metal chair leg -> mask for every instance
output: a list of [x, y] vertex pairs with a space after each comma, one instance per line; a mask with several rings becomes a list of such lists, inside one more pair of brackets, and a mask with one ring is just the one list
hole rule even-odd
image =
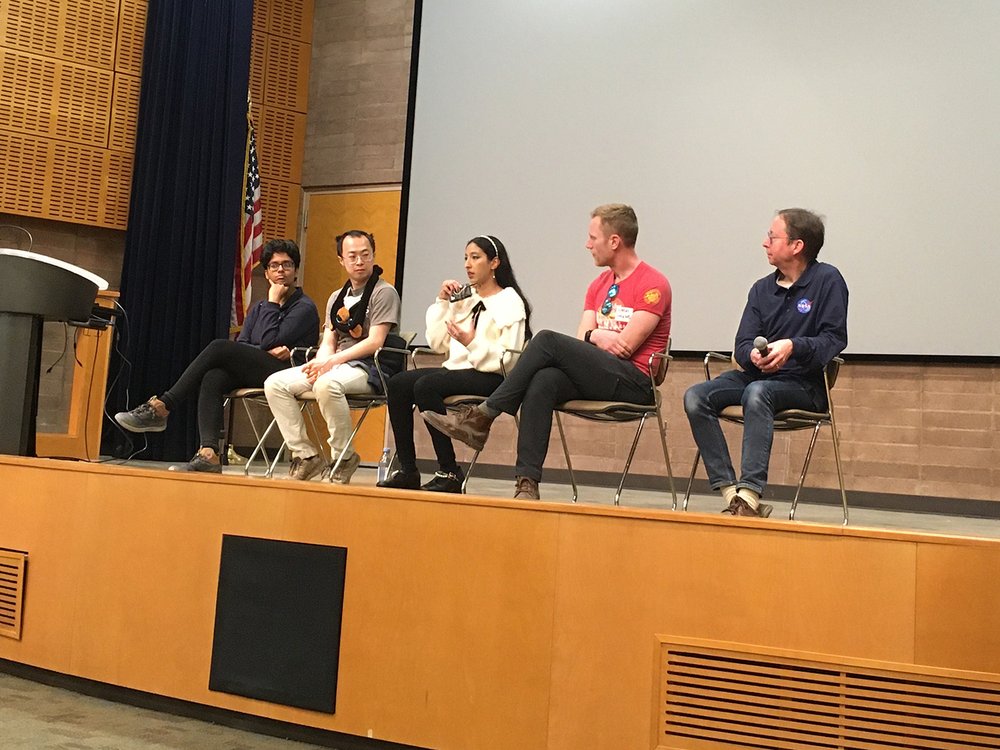
[[[331, 480], [333, 476], [339, 468], [345, 456], [347, 448], [352, 446], [355, 438], [363, 424], [372, 407], [372, 403], [370, 401], [359, 418], [351, 434], [348, 439], [345, 447], [340, 451], [335, 460], [330, 466], [329, 473]], [[331, 452], [331, 461], [332, 459], [332, 450]]]
[[833, 416], [833, 411], [831, 408], [830, 413], [831, 418], [830, 423], [833, 444], [839, 484], [841, 495], [843, 511], [844, 515], [843, 524], [846, 528], [849, 522], [848, 506], [839, 445], [839, 437], [837, 433], [837, 428]]
[[688, 510], [688, 506], [694, 480], [701, 457], [700, 450], [696, 448], [696, 452], [686, 489], [682, 506], [682, 512], [686, 512]]
[[664, 456], [672, 498], [672, 510], [676, 512], [678, 502], [667, 445], [666, 436], [666, 427], [658, 409], [656, 415], [659, 429], [661, 444]]
[[614, 497], [614, 506], [620, 506], [620, 496], [623, 489], [624, 483], [632, 461], [645, 422], [648, 414], [644, 414], [641, 418], [632, 443], [629, 454]]
[[564, 430], [559, 412], [554, 412], [558, 429], [560, 436], [566, 462], [573, 490], [572, 502], [576, 503], [578, 499], [578, 489], [566, 440]]
[[806, 455], [795, 495], [792, 502], [789, 514], [789, 520], [794, 520], [794, 516], [802, 487], [803, 487], [817, 439], [821, 423], [817, 422], [814, 429]]
[[[249, 423], [257, 441], [257, 445], [260, 445], [262, 454], [265, 462], [269, 462], [269, 457], [265, 446], [262, 441], [262, 437], [258, 428], [252, 417], [250, 409], [250, 402], [253, 399], [241, 399], [247, 419]], [[230, 431], [227, 435], [227, 437], [232, 434], [232, 406], [231, 411]], [[249, 458], [246, 463], [248, 467], [251, 462]], [[245, 474], [247, 473], [248, 469], [246, 469]], [[231, 440], [229, 444], [231, 448]]]
[[466, 495], [466, 488], [480, 454], [480, 451], [476, 450], [474, 453], [469, 465], [466, 470], [461, 487], [461, 493]]
[[[251, 466], [259, 453], [264, 455], [265, 465], [269, 465], [270, 460], [267, 456], [264, 444], [267, 438], [276, 425], [276, 420], [272, 418], [270, 424], [259, 439], [244, 468], [244, 475], [249, 476]], [[266, 471], [264, 476], [269, 476]]]

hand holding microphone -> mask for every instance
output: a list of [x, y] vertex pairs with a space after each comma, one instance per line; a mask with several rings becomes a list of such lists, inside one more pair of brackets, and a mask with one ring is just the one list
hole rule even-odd
[[463, 286], [461, 283], [455, 280], [445, 280], [442, 284], [438, 295], [438, 299], [451, 302], [452, 301], [451, 297], [460, 290]]
[[752, 363], [762, 372], [769, 374], [777, 372], [790, 358], [793, 350], [793, 344], [791, 339], [781, 339], [771, 344], [765, 336], [757, 336], [754, 340], [750, 358]]

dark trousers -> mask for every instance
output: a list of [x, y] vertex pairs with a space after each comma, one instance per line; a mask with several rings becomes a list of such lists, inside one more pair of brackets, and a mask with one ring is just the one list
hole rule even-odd
[[218, 450], [224, 435], [224, 398], [226, 393], [237, 388], [263, 387], [264, 380], [270, 375], [289, 366], [288, 362], [277, 359], [259, 348], [227, 339], [221, 339], [210, 342], [189, 365], [172, 387], [159, 397], [171, 411], [180, 403], [198, 392], [198, 415], [200, 446]]
[[[426, 368], [400, 372], [389, 380], [387, 387], [388, 412], [394, 435], [397, 456], [402, 470], [413, 471], [417, 470], [414, 437], [414, 405], [421, 411], [430, 411], [444, 414], [446, 410], [443, 399], [448, 396], [465, 394], [489, 396], [503, 380], [500, 374], [482, 372], [471, 369], [451, 370], [443, 368]], [[430, 435], [440, 469], [447, 472], [454, 472], [458, 469], [453, 444], [448, 437], [425, 423]]]
[[570, 336], [546, 330], [538, 333], [533, 337], [509, 375], [487, 400], [488, 407], [513, 415], [521, 409], [515, 474], [540, 481], [548, 446], [555, 406], [571, 399], [602, 400], [616, 400], [643, 403], [649, 403], [653, 396], [649, 377], [628, 360], [622, 360], [590, 344]]

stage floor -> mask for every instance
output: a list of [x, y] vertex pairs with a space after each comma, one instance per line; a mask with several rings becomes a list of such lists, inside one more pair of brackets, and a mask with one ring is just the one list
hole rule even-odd
[[[869, 528], [994, 539], [1000, 537], [1000, 520], [996, 519], [904, 510], [892, 511], [850, 506], [850, 527]], [[843, 523], [841, 506], [808, 503], [808, 486], [798, 507], [795, 522], [839, 526]], [[669, 509], [672, 503], [669, 493], [628, 488], [627, 482], [621, 500], [622, 506], [657, 509]], [[469, 495], [504, 498], [512, 497], [514, 489], [513, 476], [509, 480], [473, 476], [468, 485]], [[579, 503], [613, 506], [614, 488], [579, 485]], [[719, 495], [692, 494], [688, 512], [713, 513], [721, 511], [723, 504]], [[542, 499], [549, 502], [571, 502], [572, 490], [569, 484], [543, 482], [540, 487]], [[371, 487], [376, 484], [376, 468], [362, 465], [353, 477], [352, 484]], [[766, 502], [775, 506], [770, 520], [787, 519], [791, 502], [765, 497]], [[128, 462], [108, 461], [117, 465], [167, 470], [169, 463], [133, 460]], [[278, 467], [272, 480], [259, 476], [260, 481], [288, 481], [283, 478], [287, 472], [286, 464]], [[682, 501], [686, 479], [675, 478], [679, 505]], [[243, 466], [225, 467], [226, 474], [243, 475]], [[431, 478], [431, 474], [423, 474], [424, 482]], [[251, 475], [258, 476], [264, 472], [255, 470]], [[311, 481], [315, 484], [322, 484], [318, 478]]]

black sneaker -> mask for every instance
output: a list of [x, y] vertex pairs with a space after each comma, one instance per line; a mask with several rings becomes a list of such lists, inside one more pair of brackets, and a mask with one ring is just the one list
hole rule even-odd
[[222, 473], [222, 467], [221, 463], [214, 463], [203, 457], [200, 453], [196, 453], [189, 462], [182, 464], [176, 464], [169, 467], [169, 471], [190, 472]]
[[384, 480], [377, 483], [378, 487], [416, 490], [420, 488], [420, 472], [417, 470], [411, 471], [397, 470]]
[[115, 421], [125, 429], [134, 433], [161, 432], [166, 429], [167, 417], [158, 415], [151, 404], [146, 402], [129, 411], [120, 412], [115, 415]]
[[460, 469], [457, 473], [438, 471], [431, 480], [420, 487], [421, 490], [436, 492], [454, 493], [458, 494], [462, 493], [462, 485], [464, 477]]

